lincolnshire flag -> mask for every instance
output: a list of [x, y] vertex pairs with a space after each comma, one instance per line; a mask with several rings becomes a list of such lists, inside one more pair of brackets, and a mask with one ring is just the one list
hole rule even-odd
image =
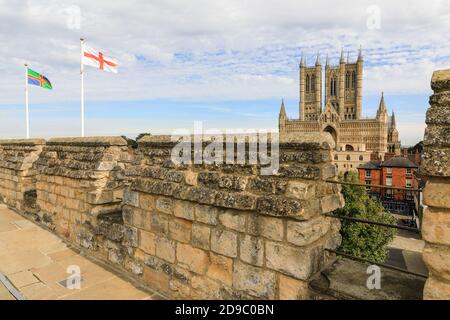
[[39, 86], [43, 88], [52, 90], [52, 86], [49, 80], [44, 76], [40, 74], [29, 68], [27, 68], [28, 85], [29, 84]]
[[92, 66], [105, 71], [116, 73], [118, 72], [118, 62], [115, 58], [106, 56], [100, 51], [93, 48], [83, 43], [82, 44], [82, 64]]

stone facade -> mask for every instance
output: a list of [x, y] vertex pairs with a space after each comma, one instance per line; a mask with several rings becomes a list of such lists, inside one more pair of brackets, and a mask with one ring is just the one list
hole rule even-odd
[[0, 200], [12, 207], [18, 210], [33, 209], [36, 193], [35, 183], [36, 185], [36, 171], [33, 167], [33, 163], [37, 160], [46, 141], [40, 139], [34, 140], [0, 140]]
[[450, 299], [450, 138], [450, 70], [444, 70], [433, 73], [431, 86], [435, 93], [430, 98], [430, 107], [427, 112], [427, 128], [425, 134], [423, 161], [420, 169], [429, 179], [424, 190], [424, 203], [427, 207], [424, 212], [422, 227], [422, 235], [426, 243], [423, 258], [429, 270], [429, 277], [424, 288], [424, 299]]
[[[394, 112], [389, 120], [383, 94], [380, 102], [376, 117], [372, 119], [366, 119], [362, 117], [363, 56], [360, 50], [356, 63], [350, 63], [344, 59], [343, 51], [338, 66], [331, 66], [327, 58], [325, 69], [325, 81], [324, 106], [322, 106], [322, 66], [318, 55], [315, 66], [307, 67], [306, 62], [302, 57], [299, 74], [300, 86], [299, 119], [288, 119], [283, 100], [279, 116], [279, 131], [281, 135], [294, 133], [299, 135], [311, 132], [330, 132], [335, 140], [336, 151], [341, 153], [346, 151], [359, 153], [358, 156], [366, 154], [365, 158], [375, 157], [383, 160], [386, 153], [400, 155], [401, 147]], [[344, 158], [337, 161], [339, 171], [356, 171], [355, 160], [349, 161]]]
[[[35, 219], [72, 243], [86, 254], [106, 263], [117, 271], [171, 298], [206, 299], [216, 298], [309, 299], [308, 281], [335, 259], [325, 248], [335, 249], [340, 245], [339, 221], [322, 215], [342, 206], [343, 200], [338, 186], [323, 181], [336, 177], [336, 169], [331, 163], [331, 151], [334, 142], [328, 134], [307, 135], [300, 140], [287, 137], [280, 144], [280, 171], [274, 176], [260, 176], [261, 164], [222, 165], [214, 164], [177, 165], [171, 161], [171, 151], [175, 144], [169, 137], [148, 137], [141, 139], [138, 150], [129, 149], [124, 139], [116, 137], [100, 138], [52, 139], [40, 147], [40, 154], [32, 166], [36, 173], [34, 187], [37, 194]], [[16, 210], [29, 213], [24, 207], [15, 205]]]

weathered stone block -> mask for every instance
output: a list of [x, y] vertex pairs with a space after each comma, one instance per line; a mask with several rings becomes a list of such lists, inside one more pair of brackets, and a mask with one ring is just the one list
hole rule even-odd
[[435, 209], [428, 206], [424, 211], [422, 225], [422, 236], [425, 241], [432, 243], [446, 245], [450, 245], [450, 210], [442, 209]]
[[298, 246], [305, 246], [310, 244], [320, 239], [329, 231], [331, 226], [331, 219], [320, 215], [319, 217], [309, 220], [301, 222], [293, 221], [287, 221], [287, 241]]
[[146, 253], [151, 255], [155, 255], [156, 251], [156, 243], [155, 245], [156, 239], [156, 235], [152, 233], [143, 230], [139, 230], [139, 248]]
[[156, 203], [155, 205], [157, 210], [163, 213], [170, 214], [174, 213], [173, 212], [173, 201], [171, 198], [163, 197], [159, 197], [156, 199]]
[[282, 275], [279, 275], [279, 300], [300, 300], [309, 299], [310, 295], [308, 286], [308, 282], [296, 279]]
[[323, 254], [319, 248], [302, 248], [291, 246], [281, 243], [266, 241], [265, 251], [266, 253], [266, 266], [271, 269], [278, 271], [282, 273], [296, 278], [302, 280], [308, 280], [311, 275], [317, 271], [322, 262], [321, 260]]
[[265, 298], [270, 299], [275, 299], [276, 295], [276, 290], [277, 286], [276, 277], [275, 273], [264, 269], [248, 265], [237, 260], [236, 260], [234, 264], [233, 281], [233, 287], [244, 292], [249, 294], [253, 296]]
[[257, 237], [253, 237], [248, 235], [244, 235], [240, 240], [240, 256], [241, 260], [249, 264], [257, 266], [262, 266], [264, 263], [264, 242], [261, 238]]
[[224, 230], [217, 229], [213, 229], [211, 236], [211, 250], [215, 252], [226, 256], [233, 257], [237, 257], [237, 235], [235, 232]]
[[245, 213], [238, 211], [230, 209], [220, 213], [218, 217], [220, 222], [224, 227], [238, 231], [242, 232], [245, 231], [246, 225], [246, 217]]
[[150, 287], [152, 287], [164, 293], [168, 293], [169, 291], [169, 283], [170, 277], [166, 274], [162, 272], [156, 271], [150, 268], [146, 267], [144, 267], [143, 277], [144, 281], [150, 285]]
[[200, 249], [195, 248], [190, 245], [186, 244], [178, 243], [177, 246], [177, 261], [180, 266], [198, 274], [204, 274], [209, 264], [209, 258], [208, 254], [204, 251]]
[[209, 227], [205, 225], [194, 223], [192, 227], [192, 242], [193, 246], [198, 247], [205, 250], [209, 250], [210, 248], [210, 241], [211, 231], [210, 227]]
[[449, 182], [442, 178], [433, 178], [428, 181], [423, 192], [423, 200], [425, 205], [435, 207], [450, 208], [450, 182]]
[[191, 203], [186, 201], [179, 200], [175, 202], [174, 211], [174, 216], [189, 220], [194, 220], [194, 204]]
[[289, 181], [287, 185], [286, 192], [286, 196], [289, 197], [295, 198], [301, 200], [308, 200], [315, 196], [315, 184], [310, 182], [293, 181]]
[[267, 196], [258, 198], [257, 203], [257, 211], [260, 213], [269, 215], [274, 216], [279, 216], [283, 217], [288, 216], [301, 216], [304, 211], [302, 203], [300, 201], [279, 196]]
[[425, 285], [424, 290], [424, 300], [450, 300], [450, 282], [445, 282], [435, 278], [432, 276], [433, 277], [429, 277]]
[[261, 236], [269, 239], [278, 241], [282, 241], [284, 236], [284, 230], [283, 223], [282, 219], [278, 218], [267, 217], [255, 215], [249, 217], [247, 232], [255, 236]]
[[450, 283], [450, 247], [446, 246], [435, 245], [427, 244], [423, 251], [423, 260], [432, 274], [437, 276], [446, 280]]
[[125, 190], [124, 193], [124, 198], [123, 200], [124, 204], [136, 207], [140, 206], [139, 205], [139, 194], [140, 193], [129, 190]]
[[176, 242], [167, 238], [162, 236], [158, 236], [156, 239], [156, 256], [171, 263], [175, 263], [176, 247]]
[[195, 220], [206, 224], [213, 225], [217, 225], [218, 221], [217, 217], [218, 215], [218, 209], [214, 207], [205, 205], [196, 205], [195, 208]]
[[174, 240], [181, 242], [187, 243], [191, 242], [191, 238], [192, 222], [184, 219], [179, 219], [175, 218], [169, 221], [169, 237]]
[[323, 213], [329, 213], [337, 209], [342, 208], [345, 204], [344, 198], [343, 198], [342, 194], [331, 194], [333, 195], [326, 196], [320, 199], [320, 205], [322, 214]]
[[221, 255], [217, 255], [213, 253], [210, 253], [210, 264], [207, 271], [207, 275], [209, 278], [217, 280], [229, 286], [233, 285], [232, 284], [233, 272], [233, 259]]
[[139, 202], [140, 200], [139, 206], [141, 209], [146, 210], [150, 210], [154, 208], [155, 208], [155, 200], [154, 196], [147, 194], [141, 193], [139, 196]]
[[151, 216], [151, 231], [156, 232], [154, 233], [166, 234], [166, 236], [169, 232], [169, 216], [165, 214], [155, 213]]

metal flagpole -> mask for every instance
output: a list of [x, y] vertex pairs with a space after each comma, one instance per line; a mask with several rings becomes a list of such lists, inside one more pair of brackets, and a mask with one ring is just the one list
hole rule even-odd
[[24, 64], [25, 70], [25, 98], [26, 116], [26, 138], [28, 139], [30, 138], [29, 125], [29, 108], [28, 89], [28, 68], [27, 64]]
[[83, 56], [83, 45], [84, 39], [82, 38], [80, 38], [81, 51], [80, 60], [80, 64], [81, 86], [81, 137], [84, 137], [85, 132], [84, 129], [84, 75]]

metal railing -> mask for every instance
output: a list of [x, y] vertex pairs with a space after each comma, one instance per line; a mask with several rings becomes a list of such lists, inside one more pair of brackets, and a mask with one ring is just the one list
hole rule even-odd
[[[408, 188], [391, 186], [381, 185], [368, 185], [360, 183], [356, 183], [331, 180], [326, 180], [326, 182], [335, 184], [344, 185], [356, 186], [368, 188], [369, 187], [373, 190], [381, 189], [406, 191], [413, 193], [414, 197], [411, 201], [414, 205], [414, 209], [411, 213], [410, 219], [414, 221], [416, 226], [401, 225], [384, 223], [360, 218], [352, 217], [331, 213], [325, 214], [326, 216], [355, 223], [360, 223], [402, 230], [413, 232], [420, 235], [420, 224], [422, 211], [421, 204], [421, 197], [422, 189], [418, 188]], [[376, 262], [368, 259], [356, 256], [337, 250], [326, 249], [326, 251], [354, 260], [367, 263], [394, 270], [404, 273], [424, 278], [428, 278], [427, 275], [415, 272], [392, 265], [389, 264]], [[381, 202], [383, 203], [383, 197], [378, 197]], [[368, 194], [373, 196], [369, 191]]]

